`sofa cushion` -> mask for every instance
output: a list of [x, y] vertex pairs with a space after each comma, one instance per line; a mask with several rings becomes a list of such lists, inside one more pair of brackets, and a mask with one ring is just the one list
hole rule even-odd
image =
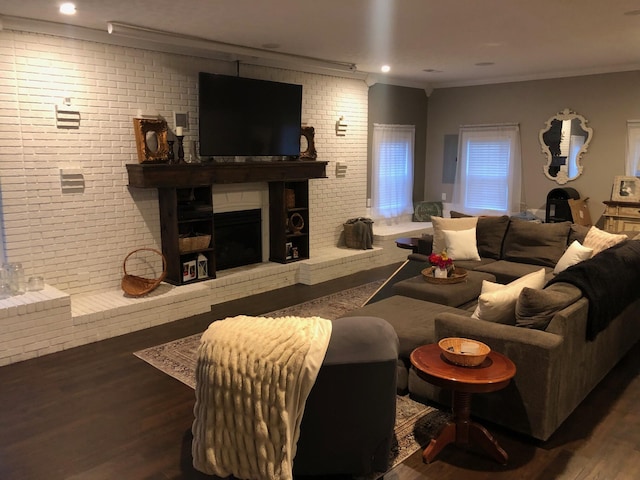
[[476, 242], [476, 228], [473, 228], [465, 230], [442, 230], [445, 240], [446, 250], [449, 257], [454, 260], [470, 260], [481, 261]]
[[[476, 231], [477, 246], [480, 257], [485, 258], [500, 259], [504, 237], [509, 225], [509, 218], [506, 214], [502, 216], [479, 216]], [[471, 216], [460, 212], [452, 211], [450, 214], [452, 218], [466, 218]]]
[[570, 222], [552, 223], [538, 223], [519, 220], [511, 220], [504, 241], [502, 258], [506, 260], [551, 267], [555, 266], [567, 247], [567, 241], [571, 224]]
[[478, 251], [481, 256], [494, 259], [500, 259], [504, 238], [509, 226], [509, 217], [505, 215], [503, 216], [495, 216], [479, 217], [478, 221], [477, 234]]
[[556, 265], [553, 272], [556, 274], [571, 266], [592, 257], [593, 249], [583, 246], [576, 240], [574, 240], [562, 256]]
[[431, 283], [425, 280], [424, 276], [420, 275], [399, 281], [391, 286], [391, 290], [394, 295], [400, 295], [439, 304], [455, 307], [476, 301], [481, 292], [483, 280], [496, 281], [494, 276], [483, 272], [469, 271], [465, 281], [446, 285], [435, 283]]
[[440, 253], [446, 249], [446, 245], [443, 230], [465, 230], [473, 228], [476, 228], [477, 222], [477, 217], [459, 218], [445, 218], [436, 216], [432, 216], [431, 219], [434, 231], [433, 238], [433, 244], [432, 253]]
[[583, 246], [594, 249], [593, 250], [592, 256], [594, 256], [602, 251], [628, 239], [627, 235], [621, 234], [614, 234], [603, 231], [594, 226], [591, 226], [583, 242]]
[[545, 269], [540, 269], [537, 271], [529, 274], [506, 285], [498, 284], [484, 280], [483, 282], [482, 291], [478, 299], [478, 304], [471, 317], [491, 322], [515, 325], [515, 313], [516, 303], [522, 289], [525, 287], [540, 289], [545, 285]]
[[[539, 270], [542, 266], [530, 264], [514, 262], [505, 260], [489, 260], [471, 267], [474, 271], [489, 273], [495, 276], [498, 283], [507, 284], [526, 275]], [[552, 278], [552, 267], [544, 267], [548, 278]], [[464, 268], [470, 268], [464, 265], [464, 261], [459, 263], [455, 264]]]
[[550, 288], [542, 289], [536, 289], [528, 287], [523, 288], [517, 300], [515, 314], [516, 326], [521, 327], [542, 330], [546, 329], [555, 314], [559, 311], [578, 300], [582, 296], [579, 289], [570, 285], [566, 285], [573, 288], [555, 289]]

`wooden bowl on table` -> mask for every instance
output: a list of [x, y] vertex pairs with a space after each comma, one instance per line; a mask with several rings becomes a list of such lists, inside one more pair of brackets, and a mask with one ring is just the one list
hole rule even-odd
[[480, 365], [491, 351], [490, 347], [483, 343], [476, 340], [456, 337], [450, 337], [439, 340], [438, 344], [445, 358], [452, 363], [460, 366], [471, 367]]

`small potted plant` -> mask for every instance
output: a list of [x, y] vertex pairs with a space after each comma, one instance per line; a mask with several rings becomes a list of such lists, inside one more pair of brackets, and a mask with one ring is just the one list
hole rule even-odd
[[434, 277], [441, 278], [446, 278], [451, 275], [454, 269], [453, 264], [453, 260], [447, 256], [446, 250], [438, 254], [432, 253], [429, 257], [429, 261], [433, 268], [433, 273]]

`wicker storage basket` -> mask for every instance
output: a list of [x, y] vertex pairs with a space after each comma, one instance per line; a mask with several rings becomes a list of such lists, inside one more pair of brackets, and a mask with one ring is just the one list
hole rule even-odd
[[356, 237], [355, 232], [356, 227], [352, 224], [343, 224], [344, 230], [345, 245], [349, 248], [360, 248], [358, 240]]
[[[147, 248], [140, 248], [129, 253], [125, 258], [123, 262], [123, 269], [124, 275], [121, 282], [121, 287], [123, 291], [129, 295], [136, 297], [142, 296], [152, 291], [163, 281], [167, 274], [166, 265], [166, 260], [163, 254], [155, 249]], [[127, 261], [131, 256], [140, 251], [148, 251], [157, 254], [162, 258], [162, 264], [163, 270], [160, 276], [154, 279], [149, 279], [129, 274], [126, 267]]]
[[485, 359], [491, 350], [486, 344], [475, 340], [456, 337], [450, 337], [439, 340], [438, 344], [445, 358], [452, 363], [462, 366], [469, 367], [479, 366]]
[[190, 252], [191, 251], [202, 250], [208, 248], [211, 240], [211, 235], [199, 234], [195, 234], [195, 236], [183, 236], [178, 238], [179, 245], [179, 249], [180, 253]]
[[345, 246], [349, 248], [360, 249], [365, 249], [372, 248], [373, 242], [373, 222], [369, 218], [359, 218], [351, 219], [344, 223], [343, 227]]

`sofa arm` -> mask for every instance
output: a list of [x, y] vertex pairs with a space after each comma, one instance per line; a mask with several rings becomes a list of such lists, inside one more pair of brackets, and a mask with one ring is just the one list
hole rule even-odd
[[506, 389], [492, 394], [475, 396], [472, 412], [483, 418], [535, 437], [545, 441], [557, 428], [563, 419], [561, 392], [563, 387], [561, 379], [565, 378], [568, 371], [573, 368], [568, 359], [563, 337], [547, 332], [488, 322], [450, 313], [440, 313], [435, 320], [435, 337], [436, 341], [446, 337], [464, 337], [479, 340], [489, 345], [491, 349], [503, 354], [512, 360], [516, 366], [517, 371], [513, 380]]
[[472, 338], [488, 344], [492, 349], [509, 356], [507, 350], [527, 348], [542, 350], [554, 350], [559, 348], [563, 340], [561, 336], [543, 331], [490, 322], [452, 313], [443, 312], [435, 318], [435, 334], [436, 340], [448, 337], [463, 337]]

